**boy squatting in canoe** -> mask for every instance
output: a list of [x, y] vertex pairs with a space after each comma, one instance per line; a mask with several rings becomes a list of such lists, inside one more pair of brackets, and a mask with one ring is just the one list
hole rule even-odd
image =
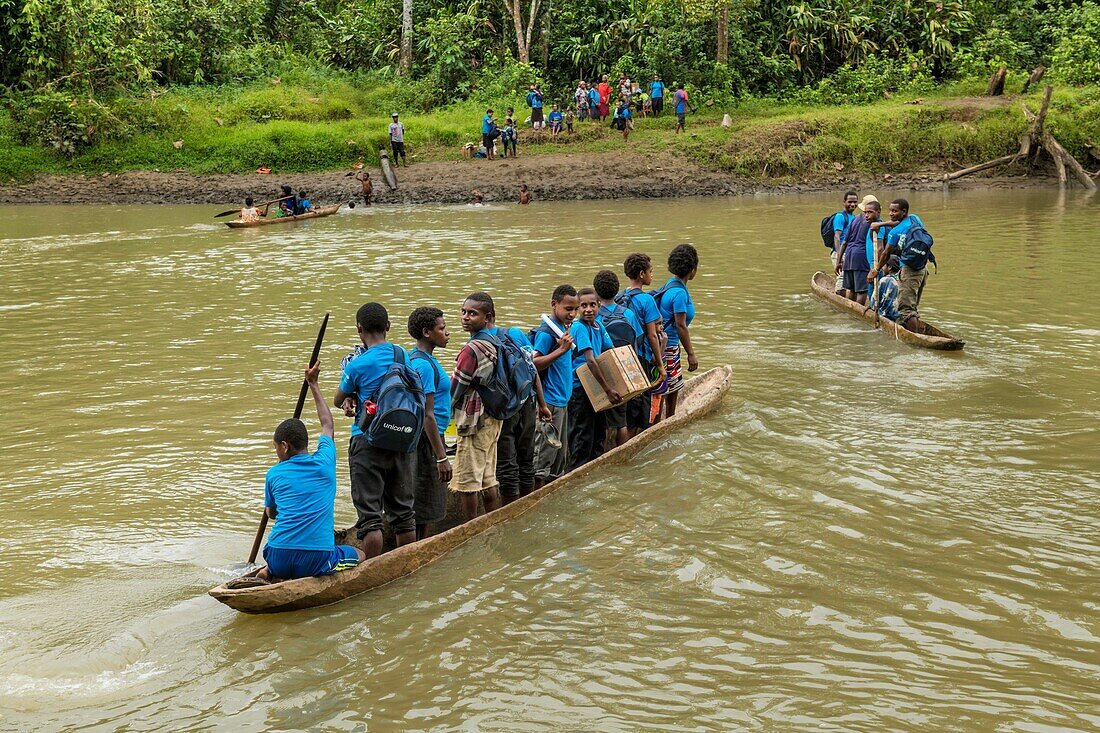
[[275, 523], [263, 552], [267, 567], [256, 573], [261, 580], [288, 579], [330, 574], [353, 567], [366, 558], [362, 551], [347, 545], [335, 545], [333, 532], [334, 502], [336, 494], [336, 457], [333, 417], [318, 387], [319, 362], [306, 368], [305, 377], [315, 404], [322, 432], [313, 455], [308, 453], [308, 431], [300, 419], [285, 419], [275, 430], [273, 440], [279, 462], [268, 470], [265, 483], [265, 512]]

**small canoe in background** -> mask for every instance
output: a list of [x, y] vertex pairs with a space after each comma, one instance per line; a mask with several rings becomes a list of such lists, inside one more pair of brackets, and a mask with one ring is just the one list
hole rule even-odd
[[279, 224], [283, 224], [325, 217], [335, 214], [341, 208], [343, 203], [335, 205], [319, 208], [301, 215], [278, 217], [273, 216], [262, 218], [256, 221], [248, 222], [237, 220], [225, 222], [228, 227], [233, 228], [249, 228]]
[[[327, 576], [295, 579], [257, 587], [233, 588], [223, 584], [210, 590], [209, 595], [234, 609], [247, 613], [274, 613], [328, 605], [368, 591], [408, 575], [439, 558], [471, 539], [532, 509], [543, 499], [555, 492], [582, 487], [590, 483], [601, 468], [629, 460], [643, 448], [718, 408], [729, 387], [731, 368], [721, 365], [687, 381], [679, 399], [677, 413], [621, 445], [536, 491], [493, 512], [462, 524], [454, 514], [458, 508], [458, 502], [450, 502], [444, 525], [452, 528], [420, 541], [391, 550], [350, 569]], [[356, 544], [354, 527], [336, 533], [341, 544]]]
[[923, 321], [921, 333], [912, 332], [884, 316], [876, 316], [875, 312], [834, 292], [835, 278], [818, 271], [813, 277], [811, 283], [813, 294], [839, 310], [844, 311], [891, 335], [898, 340], [910, 345], [929, 349], [953, 351], [963, 349], [965, 342]]

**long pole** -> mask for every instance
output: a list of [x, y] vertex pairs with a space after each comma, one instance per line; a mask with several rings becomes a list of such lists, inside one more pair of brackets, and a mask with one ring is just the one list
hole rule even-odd
[[[254, 563], [259, 553], [260, 547], [268, 524], [268, 516], [265, 508], [262, 512], [259, 525], [248, 559], [249, 564]], [[309, 363], [309, 367], [317, 362], [330, 315], [326, 313], [317, 336]], [[303, 410], [306, 397], [309, 390], [308, 383], [304, 378], [294, 413], [294, 419], [299, 419]]]

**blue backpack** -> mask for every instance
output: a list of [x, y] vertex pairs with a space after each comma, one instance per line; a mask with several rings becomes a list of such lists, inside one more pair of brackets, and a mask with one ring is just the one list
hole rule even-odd
[[435, 359], [430, 358], [428, 354], [417, 349], [410, 355], [410, 360], [413, 361], [419, 359], [428, 361], [436, 375], [437, 384], [443, 380], [446, 376], [441, 367]]
[[[687, 290], [686, 286], [678, 277], [672, 279], [660, 288], [649, 292], [656, 302], [659, 310], [661, 299], [666, 293], [674, 289], [682, 289]], [[669, 321], [662, 320], [662, 328], [667, 327]]]
[[476, 388], [481, 398], [486, 414], [496, 419], [505, 420], [516, 414], [520, 408], [534, 393], [535, 372], [533, 362], [527, 354], [507, 335], [503, 340], [483, 331], [475, 334], [474, 339], [485, 341], [493, 345], [496, 349], [497, 357], [493, 372], [488, 379], [479, 383]]
[[373, 447], [398, 453], [411, 453], [415, 451], [423, 428], [425, 397], [420, 376], [409, 364], [405, 351], [395, 345], [391, 345], [394, 350], [394, 361], [383, 376], [378, 389], [372, 399], [378, 408], [373, 416], [364, 411], [359, 425], [368, 444]]
[[638, 345], [634, 329], [626, 316], [627, 308], [620, 304], [613, 306], [600, 306], [599, 313], [603, 325], [615, 347], [630, 346], [637, 350]]
[[918, 271], [926, 268], [928, 261], [932, 263], [938, 273], [938, 265], [935, 257], [931, 250], [934, 243], [933, 238], [921, 224], [915, 224], [901, 237], [899, 256], [903, 264]]

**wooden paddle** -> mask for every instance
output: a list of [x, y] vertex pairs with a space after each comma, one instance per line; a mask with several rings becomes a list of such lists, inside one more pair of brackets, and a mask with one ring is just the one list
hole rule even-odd
[[[291, 195], [268, 201], [257, 204], [254, 204], [255, 209], [292, 198], [295, 196]], [[219, 218], [231, 215], [231, 214], [240, 212], [241, 208], [239, 207], [216, 214], [213, 218]]]
[[[262, 513], [259, 525], [248, 560], [248, 564], [253, 564], [257, 558], [266, 529], [268, 521], [268, 516], [265, 508]], [[310, 367], [317, 362], [330, 315], [326, 313], [317, 336], [309, 363]], [[294, 413], [294, 419], [299, 419], [303, 410], [304, 404], [309, 388], [308, 383], [304, 378]]]

